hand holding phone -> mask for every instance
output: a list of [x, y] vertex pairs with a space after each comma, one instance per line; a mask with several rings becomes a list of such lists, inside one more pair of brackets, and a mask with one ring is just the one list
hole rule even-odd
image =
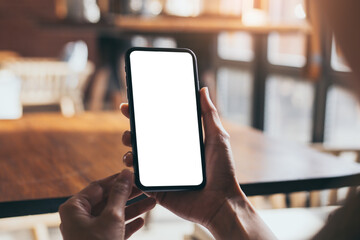
[[[153, 193], [149, 192], [147, 194], [156, 199], [159, 204], [173, 212], [179, 216], [186, 219], [203, 225], [209, 228], [210, 221], [223, 205], [225, 201], [240, 196], [245, 198], [245, 196], [241, 191], [235, 175], [229, 136], [222, 125], [216, 109], [210, 99], [207, 88], [200, 89], [200, 99], [202, 115], [204, 125], [205, 139], [205, 149], [207, 184], [203, 189], [196, 191], [168, 192], [157, 192]], [[131, 152], [124, 155], [124, 160], [125, 164], [130, 167], [135, 163]], [[124, 145], [131, 147], [131, 139], [130, 132], [126, 131], [123, 136], [123, 141]], [[123, 104], [120, 109], [124, 115], [129, 118], [130, 114], [128, 104]], [[158, 107], [157, 103], [153, 103], [153, 109]], [[161, 144], [161, 138], [157, 144]], [[154, 138], [155, 145], [157, 140]], [[173, 89], [169, 91], [177, 91]]]

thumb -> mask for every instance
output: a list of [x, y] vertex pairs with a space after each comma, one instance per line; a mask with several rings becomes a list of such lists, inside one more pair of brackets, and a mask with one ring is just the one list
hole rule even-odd
[[203, 119], [204, 124], [205, 138], [207, 142], [213, 140], [217, 140], [219, 136], [224, 136], [228, 137], [229, 135], [228, 134], [222, 125], [216, 108], [215, 107], [210, 98], [209, 92], [207, 87], [200, 89], [200, 98], [201, 108]]
[[124, 211], [126, 204], [127, 201], [130, 195], [132, 190], [133, 180], [133, 175], [129, 170], [125, 169], [118, 176], [115, 182], [112, 187], [111, 192], [110, 192], [107, 204], [103, 212], [105, 214], [110, 214], [114, 217], [120, 218], [121, 219], [125, 219], [124, 215]]

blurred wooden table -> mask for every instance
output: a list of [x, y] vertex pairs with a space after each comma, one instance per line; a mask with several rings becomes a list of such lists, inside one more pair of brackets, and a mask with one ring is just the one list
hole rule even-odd
[[[57, 113], [37, 114], [25, 114], [21, 120], [0, 120], [0, 217], [22, 215], [57, 211], [58, 206], [71, 195], [77, 192], [92, 181], [121, 171], [124, 167], [121, 156], [131, 149], [123, 146], [121, 139], [123, 131], [129, 128], [129, 123], [120, 113], [108, 112], [100, 113], [85, 113], [72, 118], [66, 118]], [[342, 162], [331, 156], [317, 152], [304, 146], [267, 138], [262, 133], [247, 127], [240, 127], [227, 124], [225, 125], [231, 136], [231, 141], [236, 163], [236, 172], [243, 190], [249, 195], [259, 195], [277, 193], [330, 188], [360, 184], [360, 164]]]

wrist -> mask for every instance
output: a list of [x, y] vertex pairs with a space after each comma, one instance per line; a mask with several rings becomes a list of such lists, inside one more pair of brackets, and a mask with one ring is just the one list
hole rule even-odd
[[205, 227], [211, 232], [216, 239], [275, 239], [275, 237], [271, 231], [262, 220], [238, 185], [237, 191], [233, 191], [231, 196], [225, 198], [221, 206], [213, 217]]
[[[244, 230], [241, 222], [238, 216], [237, 212], [237, 205], [241, 206], [242, 208], [246, 208], [252, 205], [247, 204], [247, 200], [243, 192], [239, 188], [232, 192], [229, 196], [224, 197], [223, 201], [212, 218], [205, 227], [211, 232], [216, 239], [239, 239], [239, 235], [240, 236], [245, 239], [243, 234]], [[236, 204], [233, 203], [236, 202]]]

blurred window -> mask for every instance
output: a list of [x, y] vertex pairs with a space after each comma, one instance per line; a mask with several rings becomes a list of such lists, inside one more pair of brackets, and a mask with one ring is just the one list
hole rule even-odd
[[269, 20], [271, 23], [282, 24], [300, 24], [306, 22], [306, 15], [304, 6], [304, 0], [269, 0], [268, 4], [269, 8]]
[[241, 32], [228, 33], [224, 32], [219, 34], [218, 39], [218, 54], [220, 58], [228, 60], [245, 61], [252, 61], [254, 56], [253, 47], [252, 37], [249, 33]]
[[156, 37], [153, 41], [152, 47], [164, 48], [176, 48], [177, 45], [175, 39], [168, 37]]
[[138, 35], [137, 35], [133, 37], [132, 37], [131, 41], [131, 45], [135, 47], [149, 47], [150, 45], [149, 41], [146, 37]]
[[[278, 65], [290, 66], [295, 67], [302, 67], [305, 65], [306, 61], [305, 53], [306, 49], [306, 36], [300, 33], [290, 34], [285, 34], [273, 33], [269, 34], [268, 43], [268, 59], [271, 64]], [[269, 0], [269, 22], [277, 24], [302, 24], [306, 23], [306, 14], [304, 8], [304, 0]]]
[[160, 14], [163, 10], [163, 5], [161, 0], [129, 0], [128, 6], [131, 14], [140, 14], [148, 16], [156, 16]]
[[265, 103], [265, 133], [273, 137], [296, 141], [303, 143], [309, 142], [311, 139], [312, 123], [312, 118], [314, 95], [314, 88], [312, 84], [293, 77], [278, 75], [271, 75], [267, 80], [266, 86]]
[[145, 0], [144, 3], [144, 11], [145, 15], [150, 15], [154, 16], [158, 15], [162, 12], [163, 8], [163, 6], [160, 0]]
[[130, 0], [129, 5], [129, 6], [131, 13], [140, 13], [142, 9], [144, 4], [143, 1], [144, 0]]
[[268, 61], [272, 64], [277, 65], [281, 65], [295, 67], [303, 67], [306, 62], [306, 56], [305, 58], [306, 50], [306, 36], [300, 33], [296, 34], [283, 34], [273, 33], [269, 35], [268, 42]]
[[351, 93], [344, 89], [336, 86], [333, 86], [328, 89], [325, 122], [325, 128], [324, 143], [332, 145], [337, 145], [342, 147], [346, 147], [359, 146], [360, 144], [360, 106], [357, 100]]
[[200, 0], [167, 0], [165, 6], [165, 12], [170, 15], [180, 16], [184, 17], [197, 16], [201, 13], [202, 7], [202, 1]]
[[335, 38], [333, 37], [331, 53], [331, 67], [336, 71], [346, 72], [350, 72], [351, 71], [345, 60], [345, 59], [340, 49], [336, 43]]
[[253, 81], [251, 72], [243, 70], [227, 68], [219, 68], [217, 75], [217, 103], [221, 116], [231, 121], [242, 124], [247, 125], [251, 125], [251, 113], [252, 93], [252, 89]]
[[158, 37], [152, 38], [139, 35], [135, 35], [137, 36], [132, 37], [131, 41], [131, 45], [135, 47], [149, 47], [168, 48], [176, 48], [177, 44], [174, 38], [168, 37]]
[[239, 0], [221, 0], [219, 4], [219, 10], [221, 15], [234, 16], [240, 16], [242, 12], [250, 2], [251, 5], [253, 5], [253, 0], [245, 0], [247, 1]]

